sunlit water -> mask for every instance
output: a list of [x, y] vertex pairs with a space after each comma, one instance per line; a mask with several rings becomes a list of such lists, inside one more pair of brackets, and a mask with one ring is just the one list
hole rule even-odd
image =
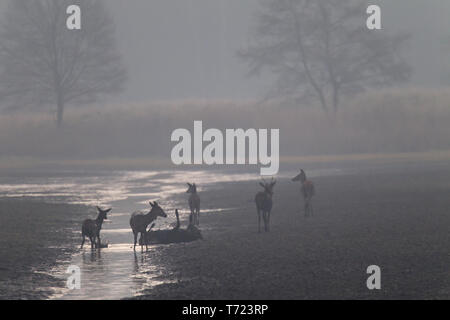
[[[139, 210], [148, 210], [150, 200], [159, 201], [169, 216], [167, 219], [158, 219], [155, 228], [172, 228], [175, 223], [174, 209], [181, 208], [181, 219], [186, 221], [188, 214], [186, 207], [186, 182], [201, 182], [200, 190], [220, 190], [224, 182], [250, 181], [260, 179], [258, 175], [253, 174], [195, 171], [121, 171], [95, 174], [69, 172], [54, 174], [1, 177], [0, 197], [30, 197], [46, 201], [109, 207], [114, 208], [108, 216], [109, 221], [105, 222], [102, 231], [102, 241], [109, 244], [108, 248], [92, 251], [88, 242], [83, 250], [78, 250], [69, 261], [60, 261], [54, 269], [48, 270], [47, 274], [63, 279], [68, 279], [65, 271], [69, 265], [79, 266], [81, 270], [81, 289], [71, 291], [65, 288], [52, 288], [55, 293], [52, 299], [117, 299], [134, 296], [142, 290], [168, 281], [162, 275], [167, 271], [148, 257], [158, 255], [158, 246], [152, 246], [150, 254], [141, 254], [140, 250], [134, 253], [132, 247], [132, 235], [129, 225], [129, 219], [132, 212]], [[220, 208], [204, 206], [201, 214], [212, 214], [225, 211], [237, 208]], [[319, 170], [310, 172], [310, 176], [339, 174], [339, 170]], [[72, 230], [82, 238], [78, 225]], [[292, 176], [293, 172], [285, 175]]]

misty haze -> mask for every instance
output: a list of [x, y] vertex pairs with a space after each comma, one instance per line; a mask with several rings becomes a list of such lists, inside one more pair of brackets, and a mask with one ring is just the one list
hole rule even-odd
[[[447, 1], [283, 0], [0, 0], [0, 255], [0, 299], [45, 299], [82, 300], [107, 299], [193, 300], [426, 299], [449, 299], [450, 155], [450, 5]], [[381, 30], [367, 28], [368, 4], [380, 7]], [[80, 15], [66, 8], [73, 5], [80, 9]]]

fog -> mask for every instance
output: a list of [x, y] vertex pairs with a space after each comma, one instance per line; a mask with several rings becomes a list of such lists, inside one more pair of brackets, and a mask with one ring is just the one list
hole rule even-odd
[[[248, 99], [259, 98], [270, 83], [270, 75], [264, 75], [259, 79], [247, 79], [245, 67], [237, 57], [236, 52], [247, 44], [258, 8], [258, 0], [219, 0], [215, 1], [201, 0], [151, 0], [132, 0], [128, 1], [110, 0], [111, 9], [114, 14], [118, 28], [119, 42], [131, 75], [125, 99], [140, 101], [195, 98], [220, 99]], [[411, 84], [430, 87], [450, 84], [450, 63], [445, 44], [450, 44], [450, 23], [448, 17], [450, 13], [450, 2], [443, 0], [431, 0], [426, 2], [417, 0], [371, 1], [372, 4], [381, 4], [384, 33], [389, 31], [412, 33], [407, 53], [415, 72]]]
[[[450, 181], [450, 0], [0, 0], [0, 300], [73, 300], [214, 300], [409, 299], [448, 299], [450, 295], [449, 269]], [[223, 306], [187, 304], [182, 308], [162, 309], [166, 318], [171, 311], [178, 315], [255, 314], [275, 313], [270, 304]]]
[[[447, 88], [450, 84], [450, 66], [448, 51], [450, 44], [450, 2], [442, 0], [422, 1], [417, 0], [371, 1], [382, 8], [382, 30], [377, 32], [410, 35], [403, 53], [412, 69], [411, 79], [407, 82], [390, 86], [389, 90], [370, 90], [355, 99], [345, 98], [334, 122], [313, 102], [261, 102], [275, 80], [274, 74], [266, 71], [255, 77], [248, 77], [248, 66], [237, 54], [253, 40], [260, 4], [259, 0], [151, 0], [109, 0], [104, 2], [114, 21], [118, 49], [128, 74], [125, 90], [116, 95], [86, 105], [67, 104], [63, 128], [56, 129], [54, 107], [7, 110], [0, 103], [1, 151], [2, 167], [11, 166], [11, 159], [22, 159], [24, 163], [31, 164], [37, 159], [55, 160], [124, 159], [122, 165], [131, 159], [158, 158], [162, 162], [170, 163], [170, 132], [181, 127], [192, 129], [193, 120], [203, 120], [207, 127], [225, 128], [246, 127], [281, 129], [281, 157], [341, 154], [413, 152], [446, 150], [450, 147], [445, 139], [450, 111], [447, 103], [450, 99]], [[2, 0], [1, 14], [5, 12], [6, 0]]]
[[[247, 79], [245, 67], [237, 57], [236, 52], [248, 43], [259, 5], [259, 0], [218, 0], [214, 1], [202, 0], [130, 0], [125, 2], [120, 0], [106, 0], [117, 27], [117, 41], [129, 71], [130, 77], [126, 92], [119, 97], [120, 101], [143, 102], [163, 100], [174, 100], [194, 98], [221, 99], [248, 99], [259, 98], [270, 83], [270, 75], [266, 75], [260, 79]], [[383, 28], [385, 32], [398, 31], [411, 34], [407, 52], [408, 59], [414, 67], [414, 74], [410, 84], [430, 87], [450, 85], [450, 64], [447, 50], [450, 45], [450, 3], [445, 0], [432, 0], [424, 2], [420, 0], [377, 0], [370, 3], [381, 5]], [[0, 8], [3, 13], [7, 0], [0, 0]]]

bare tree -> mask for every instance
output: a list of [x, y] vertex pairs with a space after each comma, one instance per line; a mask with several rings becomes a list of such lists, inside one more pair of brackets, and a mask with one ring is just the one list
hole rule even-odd
[[410, 74], [410, 68], [402, 59], [399, 52], [407, 36], [388, 36], [385, 30], [369, 30], [366, 26], [366, 17], [367, 1], [361, 0], [261, 0], [261, 8], [254, 31], [254, 38], [250, 45], [238, 54], [249, 64], [250, 75], [257, 75], [262, 71], [268, 71], [277, 75], [277, 82], [269, 97], [281, 96], [293, 98], [316, 98], [324, 111], [337, 110], [342, 96], [360, 92], [369, 87], [386, 85], [407, 80]]
[[[122, 63], [115, 46], [115, 31], [113, 22], [102, 2], [95, 0], [14, 0], [9, 2], [0, 27], [0, 102], [3, 107], [13, 109], [30, 106], [56, 106], [57, 122], [59, 126], [62, 124], [64, 109], [67, 104], [80, 104], [91, 103], [105, 95], [120, 92], [126, 77]], [[82, 17], [81, 30], [69, 30], [66, 25], [68, 15], [66, 11], [69, 5], [77, 5], [81, 7]]]

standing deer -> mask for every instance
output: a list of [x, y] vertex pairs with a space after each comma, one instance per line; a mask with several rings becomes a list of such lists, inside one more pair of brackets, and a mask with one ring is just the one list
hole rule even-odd
[[295, 181], [300, 181], [302, 185], [301, 188], [301, 192], [303, 196], [304, 200], [304, 204], [305, 216], [313, 216], [314, 212], [312, 204], [312, 197], [314, 196], [315, 192], [315, 188], [313, 182], [307, 179], [306, 174], [304, 170], [301, 170], [300, 174], [293, 178], [292, 181], [297, 182]]
[[[82, 227], [82, 233], [83, 241], [82, 239], [81, 250], [85, 242], [85, 237], [89, 237], [91, 244], [91, 249], [95, 247], [100, 248], [101, 246], [100, 232], [102, 227], [103, 221], [107, 219], [107, 213], [113, 209], [102, 210], [101, 208], [97, 207], [98, 212], [99, 212], [98, 216], [95, 220], [89, 219], [84, 220]], [[96, 239], [98, 239], [98, 244], [96, 243]]]
[[188, 200], [190, 209], [191, 211], [190, 221], [192, 221], [193, 225], [199, 225], [200, 205], [200, 198], [197, 193], [197, 187], [195, 183], [193, 184], [187, 183], [188, 187], [188, 189], [186, 193], [190, 194], [190, 196]]
[[[141, 233], [141, 237], [146, 246], [146, 250], [148, 250], [148, 247], [146, 239], [146, 230], [149, 224], [156, 220], [158, 216], [161, 217], [166, 218], [167, 216], [163, 209], [155, 202], [150, 202], [151, 208], [150, 212], [147, 214], [138, 213], [138, 212], [133, 213], [130, 219], [130, 225], [132, 229], [134, 236], [134, 252], [137, 242], [137, 238], [139, 233]], [[143, 245], [141, 241], [141, 251], [143, 251]]]
[[265, 190], [256, 194], [255, 199], [258, 217], [258, 232], [261, 232], [260, 228], [261, 214], [262, 212], [264, 224], [265, 230], [267, 233], [269, 230], [270, 218], [270, 214], [272, 209], [273, 203], [272, 199], [273, 193], [273, 189], [276, 183], [276, 182], [272, 177], [272, 182], [268, 183], [264, 180], [258, 184]]

